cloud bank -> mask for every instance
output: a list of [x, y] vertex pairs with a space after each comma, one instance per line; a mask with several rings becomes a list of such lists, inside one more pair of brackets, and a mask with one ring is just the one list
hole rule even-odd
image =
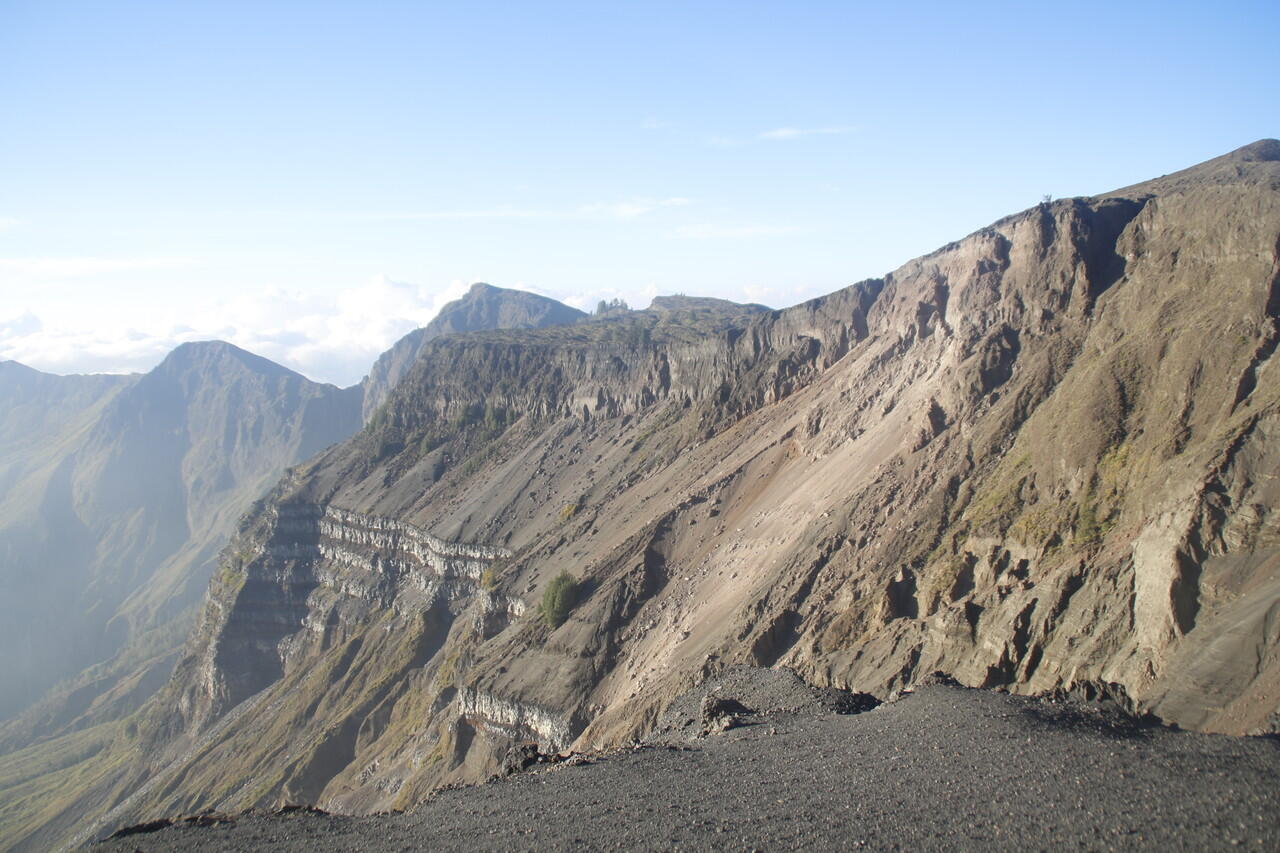
[[210, 299], [177, 318], [153, 317], [144, 321], [104, 318], [92, 325], [67, 323], [63, 318], [40, 315], [25, 309], [0, 315], [0, 360], [13, 359], [41, 370], [57, 373], [140, 372], [151, 369], [179, 343], [220, 338], [314, 378], [344, 386], [360, 381], [376, 357], [404, 334], [430, 321], [446, 303], [463, 296], [469, 284], [459, 281], [435, 288], [395, 281], [382, 274], [361, 285], [324, 298], [274, 287], [253, 295]]

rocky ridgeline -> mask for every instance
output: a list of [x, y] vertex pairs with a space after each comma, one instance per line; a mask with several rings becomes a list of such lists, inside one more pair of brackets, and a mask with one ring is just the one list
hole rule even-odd
[[[871, 280], [783, 312], [736, 310], [723, 315], [672, 319], [663, 311], [640, 312], [605, 322], [558, 329], [551, 333], [508, 332], [500, 336], [484, 333], [429, 342], [413, 369], [387, 400], [385, 419], [410, 435], [427, 426], [456, 417], [466, 406], [478, 402], [539, 419], [611, 419], [639, 413], [671, 399], [685, 406], [709, 401], [718, 404], [722, 416], [734, 416], [787, 395], [844, 355], [852, 343], [867, 335], [867, 312], [884, 286], [881, 280]], [[743, 377], [759, 373], [764, 381], [743, 382]]]
[[[1009, 378], [1025, 344], [1062, 336], [1067, 350], [1077, 346], [1096, 299], [1124, 274], [1125, 260], [1117, 253], [1120, 234], [1143, 211], [1148, 199], [1064, 200], [1003, 221], [888, 274], [781, 311], [727, 311], [709, 316], [654, 310], [552, 330], [476, 334], [431, 340], [373, 422], [366, 445], [382, 445], [379, 457], [398, 456], [398, 467], [416, 463], [452, 424], [465, 423], [466, 412], [481, 406], [542, 422], [570, 418], [584, 424], [647, 415], [666, 404], [694, 410], [696, 416], [685, 420], [683, 441], [703, 440], [744, 417], [804, 389], [852, 352], [875, 352], [856, 359], [863, 374], [836, 411], [818, 410], [806, 429], [838, 441], [910, 401], [908, 450], [920, 450], [949, 424], [969, 419], [990, 407], [995, 393]], [[353, 456], [348, 463], [317, 473], [325, 487], [350, 486], [363, 467]], [[936, 374], [940, 364], [953, 372], [929, 398], [912, 393], [913, 380]]]

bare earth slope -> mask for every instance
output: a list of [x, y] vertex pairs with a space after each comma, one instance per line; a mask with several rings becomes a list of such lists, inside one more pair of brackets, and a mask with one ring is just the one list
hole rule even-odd
[[[710, 850], [739, 849], [872, 850], [1273, 849], [1280, 841], [1280, 742], [1190, 734], [1143, 726], [1084, 702], [1038, 700], [951, 687], [931, 686], [873, 711], [851, 716], [832, 713], [805, 692], [739, 674], [734, 690], [721, 685], [715, 695], [753, 705], [739, 726], [721, 734], [591, 756], [582, 764], [548, 766], [487, 785], [441, 792], [407, 813], [357, 819], [307, 812], [243, 815], [203, 826], [188, 823], [120, 838], [100, 849], [126, 851], [495, 850]], [[766, 708], [749, 701], [752, 692], [783, 700]]]
[[[938, 669], [967, 684], [1027, 693], [1076, 685], [1110, 694], [1189, 728], [1236, 733], [1276, 729], [1280, 691], [1279, 383], [1272, 358], [1280, 337], [1280, 145], [1267, 140], [1185, 172], [1100, 198], [1063, 200], [1018, 213], [884, 276], [780, 312], [693, 299], [551, 329], [443, 337], [430, 343], [362, 433], [297, 469], [246, 519], [227, 550], [176, 676], [98, 761], [76, 809], [53, 812], [27, 843], [63, 837], [75, 818], [101, 830], [167, 814], [302, 802], [356, 814], [413, 804], [444, 783], [486, 779], [513, 743], [536, 739], [545, 750], [617, 746], [651, 730], [678, 694], [731, 664], [788, 665], [810, 682], [886, 696]], [[553, 630], [536, 612], [543, 588], [564, 569], [579, 581], [578, 606]]]

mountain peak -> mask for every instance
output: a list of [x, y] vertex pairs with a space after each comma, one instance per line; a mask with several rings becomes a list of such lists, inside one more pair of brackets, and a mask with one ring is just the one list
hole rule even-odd
[[41, 372], [16, 360], [7, 359], [5, 360], [0, 360], [0, 371], [8, 371], [16, 373], [36, 373]]
[[500, 288], [481, 282], [473, 284], [465, 296], [444, 306], [435, 318], [422, 330], [432, 336], [454, 333], [506, 328], [532, 328], [576, 322], [586, 316], [583, 312], [565, 305], [551, 298], [525, 291]]
[[1239, 162], [1263, 162], [1280, 160], [1280, 140], [1269, 138], [1264, 138], [1230, 152], [1226, 158]]
[[297, 374], [288, 368], [222, 340], [207, 340], [182, 343], [170, 352], [155, 370], [159, 372], [171, 373], [202, 369], [224, 369], [228, 367], [235, 367], [266, 376], [288, 376]]
[[499, 288], [480, 281], [472, 284], [466, 295], [445, 305], [433, 320], [423, 327], [410, 332], [379, 358], [364, 381], [366, 420], [417, 358], [427, 342], [443, 335], [498, 329], [520, 329], [573, 324], [585, 318], [585, 313], [548, 297], [520, 290]]

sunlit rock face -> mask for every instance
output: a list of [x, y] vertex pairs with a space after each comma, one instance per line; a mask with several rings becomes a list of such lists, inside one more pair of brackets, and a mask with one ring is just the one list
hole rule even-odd
[[[1007, 218], [885, 275], [781, 312], [684, 297], [570, 326], [433, 339], [359, 435], [301, 466], [244, 519], [211, 586], [200, 624], [142, 739], [161, 745], [206, 738], [198, 762], [160, 751], [147, 771], [166, 778], [114, 817], [136, 819], [179, 811], [302, 801], [358, 813], [407, 805], [443, 784], [486, 779], [514, 743], [536, 740], [544, 751], [624, 744], [647, 731], [684, 688], [734, 663], [789, 667], [811, 682], [886, 696], [939, 670], [964, 683], [1028, 692], [1083, 685], [1196, 729], [1238, 732], [1274, 728], [1280, 685], [1276, 608], [1280, 605], [1280, 382], [1271, 361], [1280, 337], [1280, 143], [1260, 143], [1190, 170], [1102, 197], [1049, 202]], [[563, 571], [575, 579], [576, 602], [561, 625], [540, 614], [543, 591]]]
[[490, 629], [525, 611], [521, 599], [493, 595], [479, 586], [486, 568], [512, 554], [506, 548], [444, 541], [406, 522], [307, 503], [282, 503], [265, 506], [256, 534], [237, 539], [192, 643], [198, 679], [182, 697], [182, 710], [192, 731], [280, 679], [290, 669], [357, 633], [373, 613], [391, 609], [409, 617], [438, 612], [452, 615], [478, 602], [477, 618]]
[[368, 421], [419, 357], [427, 343], [441, 336], [493, 329], [521, 329], [573, 324], [584, 319], [586, 314], [554, 300], [531, 293], [494, 287], [483, 283], [475, 283], [464, 298], [445, 306], [436, 317], [424, 327], [408, 334], [379, 357], [362, 383], [364, 421]]

